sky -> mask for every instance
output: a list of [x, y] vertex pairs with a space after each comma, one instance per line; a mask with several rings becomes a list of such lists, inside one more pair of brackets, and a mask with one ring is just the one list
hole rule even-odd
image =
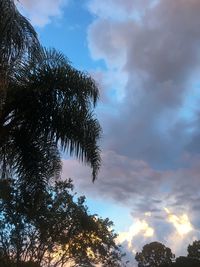
[[[54, 47], [64, 53], [76, 68], [88, 72], [96, 81], [99, 87], [101, 97], [97, 108], [95, 112], [102, 126], [103, 131], [100, 143], [102, 154], [102, 166], [97, 181], [93, 184], [91, 180], [91, 170], [73, 158], [63, 157], [63, 177], [73, 179], [77, 193], [86, 195], [90, 211], [104, 217], [109, 217], [115, 224], [114, 228], [119, 235], [118, 242], [122, 244], [127, 252], [128, 257], [132, 260], [136, 251], [140, 251], [144, 244], [157, 240], [170, 247], [177, 256], [186, 254], [187, 245], [200, 237], [200, 201], [200, 93], [200, 30], [200, 0], [53, 0], [20, 0], [20, 8], [35, 26], [42, 44], [48, 47]], [[130, 266], [135, 264], [134, 259]]]

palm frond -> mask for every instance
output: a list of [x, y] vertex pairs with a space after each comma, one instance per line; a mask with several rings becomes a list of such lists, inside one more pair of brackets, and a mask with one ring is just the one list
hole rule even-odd
[[6, 93], [7, 95], [8, 79], [10, 78], [10, 74], [13, 70], [14, 66], [18, 64], [17, 62], [23, 58], [31, 57], [34, 58], [38, 53], [40, 46], [35, 30], [25, 17], [20, 14], [17, 9], [15, 5], [14, 0], [0, 0], [0, 120], [5, 102]]
[[0, 63], [7, 64], [12, 62], [19, 58], [23, 54], [37, 52], [39, 46], [39, 42], [37, 38], [37, 34], [32, 26], [25, 17], [20, 14], [17, 9], [13, 0], [1, 0], [0, 3]]
[[[93, 113], [93, 108], [98, 98], [99, 94], [98, 89], [94, 81], [88, 75], [74, 69], [63, 55], [53, 50], [50, 51], [43, 49], [39, 55], [34, 59], [30, 58], [20, 62], [15, 68], [10, 78], [7, 94], [6, 103], [4, 107], [4, 123], [4, 128], [6, 127], [14, 140], [17, 138], [12, 135], [19, 131], [21, 137], [21, 130], [26, 140], [26, 145], [23, 151], [32, 151], [33, 155], [38, 153], [31, 150], [40, 147], [41, 139], [44, 144], [49, 142], [57, 147], [60, 145], [63, 150], [67, 151], [92, 167], [93, 171], [93, 180], [96, 178], [100, 164], [100, 151], [97, 143], [100, 137], [101, 129], [99, 124]], [[26, 152], [23, 157], [16, 161], [26, 165], [23, 174], [24, 176], [31, 158]], [[41, 171], [34, 165], [34, 170], [42, 177]], [[23, 140], [17, 139], [15, 146], [19, 143], [23, 146]], [[38, 159], [41, 158], [41, 163], [44, 158], [40, 153], [40, 149]], [[21, 157], [21, 150], [17, 150], [16, 154]], [[23, 165], [18, 165], [19, 169], [23, 171]], [[28, 143], [32, 143], [32, 148], [27, 146]], [[32, 136], [27, 133], [35, 133]], [[43, 176], [47, 175], [44, 170]]]

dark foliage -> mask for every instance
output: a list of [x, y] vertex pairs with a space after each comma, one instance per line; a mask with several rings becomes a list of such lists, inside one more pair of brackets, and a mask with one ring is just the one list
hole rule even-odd
[[1, 0], [0, 5], [0, 101], [0, 161], [1, 177], [6, 179], [17, 175], [26, 195], [40, 194], [41, 191], [45, 191], [46, 184], [51, 177], [58, 177], [61, 169], [60, 150], [66, 151], [75, 156], [80, 160], [91, 166], [92, 171], [93, 181], [96, 177], [100, 166], [100, 151], [97, 143], [100, 136], [101, 128], [93, 112], [95, 106], [99, 96], [98, 88], [92, 78], [88, 75], [73, 68], [65, 56], [53, 49], [49, 50], [42, 48], [38, 42], [37, 35], [30, 24], [17, 10], [13, 0]]
[[144, 246], [142, 252], [136, 254], [136, 259], [138, 262], [138, 267], [191, 267], [200, 267], [200, 241], [198, 240], [197, 240], [193, 242], [193, 244], [188, 246], [188, 255], [187, 257], [183, 256], [181, 256], [175, 259], [175, 255], [173, 254], [172, 253], [170, 249], [165, 247], [164, 245], [158, 242], [153, 242]]
[[[104, 266], [118, 267], [122, 266], [122, 254], [119, 247], [115, 243], [116, 234], [111, 230], [112, 224], [109, 220], [100, 218], [96, 215], [91, 215], [85, 205], [85, 197], [76, 198], [72, 192], [73, 188], [71, 181], [59, 182], [55, 182], [55, 184], [48, 187], [48, 191], [38, 199], [37, 210], [32, 210], [28, 217], [24, 205], [24, 200], [17, 180], [5, 180], [1, 182], [0, 199], [1, 208], [0, 227], [0, 256], [3, 266], [23, 267], [50, 266], [55, 267], [70, 262], [75, 266], [93, 266], [100, 263]], [[29, 198], [29, 203], [33, 200]]]
[[136, 254], [135, 258], [138, 263], [138, 267], [159, 267], [163, 265], [170, 265], [175, 256], [171, 251], [171, 249], [166, 247], [162, 244], [158, 242], [153, 242], [149, 244], [148, 244], [143, 247], [142, 252], [136, 253]]
[[200, 261], [197, 259], [186, 257], [180, 256], [182, 257], [178, 257], [176, 260], [176, 262], [171, 266], [176, 267], [200, 267]]
[[198, 240], [194, 241], [191, 245], [189, 245], [187, 250], [188, 252], [188, 257], [200, 260], [200, 240]]

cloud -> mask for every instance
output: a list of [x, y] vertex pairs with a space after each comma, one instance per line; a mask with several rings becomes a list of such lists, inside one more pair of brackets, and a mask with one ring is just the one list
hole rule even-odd
[[149, 225], [145, 220], [136, 219], [135, 223], [132, 224], [127, 232], [122, 232], [118, 233], [117, 242], [117, 243], [121, 244], [125, 242], [125, 240], [128, 244], [129, 250], [131, 250], [135, 251], [132, 245], [132, 242], [135, 236], [140, 235], [141, 235], [146, 238], [152, 237], [154, 234], [154, 229], [151, 227]]
[[[128, 231], [118, 233], [117, 243], [122, 244], [124, 249], [128, 252], [128, 257], [131, 261], [131, 263], [137, 265], [134, 259], [136, 252], [141, 251], [143, 246], [148, 243], [158, 240], [162, 243], [171, 248], [173, 254], [175, 252], [177, 257], [181, 255], [187, 255], [187, 246], [195, 240], [197, 240], [199, 235], [197, 231], [193, 227], [187, 214], [170, 213], [169, 209], [165, 208], [165, 214], [161, 223], [156, 217], [151, 217], [151, 213], [145, 213], [141, 219], [137, 218], [133, 218], [134, 220], [133, 224], [129, 227]], [[170, 227], [171, 224], [174, 227]], [[139, 215], [142, 216], [142, 214]]]
[[[108, 198], [112, 200], [118, 201], [131, 204], [133, 202], [139, 206], [145, 202], [144, 197], [147, 200], [151, 198], [155, 197], [159, 190], [158, 184], [161, 184], [161, 173], [158, 171], [154, 171], [148, 164], [143, 161], [129, 159], [127, 156], [119, 155], [112, 151], [104, 151], [102, 154], [102, 167], [100, 171], [99, 177], [93, 185], [91, 182], [90, 175], [90, 169], [82, 165], [75, 160], [71, 160], [71, 159], [63, 161], [63, 177], [67, 176], [75, 179], [75, 183], [78, 190], [84, 191], [94, 196], [99, 196]], [[154, 210], [154, 203], [150, 208], [148, 203], [146, 203], [146, 207], [143, 207], [144, 211], [149, 211]], [[155, 205], [158, 204], [155, 200]]]
[[109, 0], [105, 1], [105, 0], [101, 1], [95, 0], [90, 0], [88, 3], [88, 7], [91, 13], [95, 14], [98, 17], [112, 19], [116, 19], [120, 21], [136, 16], [137, 18], [136, 14], [139, 13], [145, 9], [152, 6], [156, 1], [150, 0]]
[[[109, 203], [116, 204], [116, 208], [119, 206], [129, 207], [133, 219], [133, 223], [128, 229], [120, 230], [118, 241], [120, 242], [127, 253], [127, 258], [134, 264], [134, 256], [137, 251], [140, 251], [145, 244], [157, 240], [170, 247], [177, 256], [182, 255], [186, 255], [187, 246], [194, 240], [198, 240], [200, 236], [199, 206], [198, 204], [200, 199], [199, 190], [200, 183], [199, 176], [199, 159], [194, 157], [185, 156], [183, 160], [188, 165], [177, 170], [165, 170], [159, 171], [154, 169], [144, 161], [138, 161], [111, 151], [105, 151], [102, 155], [103, 164], [98, 179], [95, 183], [91, 183], [91, 176], [90, 169], [85, 167], [75, 160], [71, 159], [63, 161], [63, 177], [70, 177], [74, 179], [75, 186], [79, 193], [85, 194], [95, 202], [95, 199], [104, 199], [107, 204], [109, 209]], [[125, 220], [119, 216], [119, 220]], [[169, 208], [164, 210], [165, 206]]]
[[[105, 108], [106, 107], [115, 110], [116, 105], [116, 101], [119, 102], [123, 101], [124, 95], [124, 87], [127, 81], [127, 77], [126, 74], [119, 70], [118, 71], [114, 70], [107, 71], [101, 70], [98, 70], [94, 71], [90, 71], [90, 73], [95, 80], [99, 88], [101, 96], [101, 101], [102, 99], [104, 107], [101, 104], [101, 108]], [[99, 114], [100, 116], [103, 114]]]
[[[106, 139], [105, 147], [109, 149], [136, 159], [145, 160], [157, 167], [164, 168], [177, 164], [177, 159], [183, 155], [185, 147], [194, 139], [193, 131], [196, 123], [191, 117], [195, 117], [196, 113], [191, 107], [194, 102], [194, 90], [197, 93], [198, 88], [194, 88], [194, 82], [191, 82], [191, 76], [193, 76], [199, 65], [199, 48], [200, 34], [198, 30], [200, 25], [199, 17], [197, 11], [200, 7], [199, 1], [195, 0], [189, 2], [182, 0], [175, 1], [170, 0], [166, 1], [160, 1], [152, 7], [145, 7], [145, 12], [139, 21], [133, 18], [121, 21], [119, 20], [117, 15], [110, 18], [106, 18], [96, 11], [97, 18], [90, 26], [88, 32], [88, 40], [91, 53], [94, 59], [102, 59], [106, 62], [108, 71], [115, 69], [118, 73], [125, 73], [127, 80], [126, 84], [123, 89], [119, 89], [124, 93], [122, 103], [115, 105], [119, 115], [111, 119], [105, 120], [109, 133], [110, 138]], [[104, 1], [102, 1], [98, 8], [102, 8], [108, 4]], [[188, 93], [191, 98], [191, 105], [187, 105]], [[123, 3], [115, 2], [120, 8]], [[188, 119], [188, 112], [192, 115]], [[117, 87], [117, 82], [113, 86]]]
[[168, 208], [164, 208], [168, 216], [167, 215], [167, 220], [171, 223], [172, 223], [176, 230], [179, 235], [183, 236], [187, 234], [193, 230], [193, 227], [191, 223], [187, 214], [183, 214], [179, 216], [176, 215], [171, 213]]
[[[138, 250], [148, 241], [144, 235], [145, 229], [149, 227], [155, 230], [152, 238], [172, 247], [174, 252], [183, 253], [191, 240], [200, 238], [199, 232], [200, 222], [199, 215], [200, 207], [199, 203], [200, 197], [199, 189], [200, 185], [199, 175], [200, 171], [200, 131], [199, 88], [200, 50], [200, 21], [199, 16], [200, 4], [199, 0], [165, 0], [155, 1], [103, 0], [99, 1], [93, 0], [88, 3], [89, 11], [93, 16], [93, 21], [89, 27], [87, 39], [91, 55], [94, 60], [103, 60], [106, 67], [94, 72], [94, 76], [99, 81], [103, 95], [98, 112], [103, 126], [104, 134], [101, 142], [103, 163], [98, 179], [93, 185], [90, 181], [90, 170], [79, 165], [75, 160], [68, 160], [63, 162], [63, 175], [74, 178], [77, 190], [94, 198], [100, 198], [129, 206], [135, 224], [128, 230], [124, 230], [120, 236], [121, 240], [131, 241], [132, 249], [137, 249], [132, 245], [139, 244]], [[163, 210], [165, 206], [172, 212], [168, 214]]]
[[189, 214], [194, 223], [196, 229], [199, 222], [192, 215], [199, 212], [199, 205], [198, 205], [200, 198], [199, 188], [200, 184], [199, 175], [200, 170], [199, 163], [199, 156], [191, 156], [187, 155], [183, 160], [181, 165], [187, 164], [177, 169], [157, 170], [145, 161], [133, 159], [127, 156], [121, 155], [113, 151], [108, 151], [104, 150], [102, 154], [102, 166], [97, 181], [93, 184], [91, 181], [91, 170], [87, 167], [81, 164], [76, 160], [73, 159], [63, 160], [63, 178], [73, 178], [78, 191], [91, 197], [98, 198], [102, 198], [129, 206], [133, 216], [138, 217], [142, 213], [163, 221], [166, 215], [163, 208], [168, 207], [183, 213]]
[[62, 9], [68, 2], [68, 0], [44, 0], [40, 1], [36, 0], [32, 1], [33, 0], [20, 0], [20, 4], [18, 4], [20, 8], [21, 8], [23, 12], [31, 21], [35, 26], [43, 27], [51, 22], [52, 19], [56, 17], [60, 17], [62, 14]]
[[[148, 165], [152, 172], [161, 172], [166, 182], [162, 182], [163, 184], [171, 183], [170, 187], [165, 184], [165, 190], [171, 189], [171, 198], [185, 202], [190, 201], [186, 194], [186, 190], [190, 196], [193, 190], [192, 185], [188, 186], [188, 174], [195, 180], [195, 173], [199, 168], [188, 161], [183, 161], [182, 158], [186, 155], [199, 161], [198, 155], [200, 151], [199, 146], [199, 108], [195, 104], [199, 101], [198, 90], [198, 82], [199, 78], [196, 74], [200, 64], [199, 51], [200, 34], [199, 30], [200, 24], [199, 16], [200, 4], [198, 0], [187, 1], [183, 0], [162, 0], [158, 1], [144, 1], [139, 8], [136, 3], [130, 6], [130, 1], [110, 1], [108, 6], [106, 1], [90, 1], [90, 11], [97, 16], [88, 29], [88, 44], [93, 58], [97, 60], [101, 59], [105, 61], [111, 81], [114, 72], [125, 75], [126, 80], [119, 90], [124, 93], [122, 99], [116, 102], [115, 111], [108, 109], [108, 115], [104, 117], [103, 123], [106, 134], [103, 140], [103, 149], [110, 150], [117, 155], [126, 157], [129, 161], [141, 161]], [[140, 8], [140, 20], [133, 16], [129, 16], [121, 20], [118, 14], [118, 10], [123, 10], [132, 14]], [[136, 179], [130, 174], [129, 181], [137, 188], [138, 184], [142, 184], [142, 180]], [[117, 83], [113, 78], [113, 87], [119, 88]], [[172, 186], [173, 182], [171, 177], [180, 182]], [[183, 197], [179, 196], [178, 191], [181, 187]], [[149, 184], [144, 185], [144, 195]], [[116, 97], [111, 94], [110, 99]], [[124, 188], [124, 195], [128, 194]], [[149, 175], [149, 181], [153, 177]], [[130, 187], [130, 191], [135, 189]]]
[[126, 254], [126, 259], [130, 261], [132, 267], [133, 266], [137, 266], [135, 259], [135, 256], [136, 252], [140, 251], [143, 245], [147, 243], [151, 242], [156, 238], [155, 235], [155, 229], [151, 226], [150, 226], [148, 221], [144, 218], [141, 219], [137, 218], [133, 218], [134, 221], [127, 231], [121, 232], [119, 232], [117, 237], [116, 239], [116, 243], [122, 245], [124, 250]]

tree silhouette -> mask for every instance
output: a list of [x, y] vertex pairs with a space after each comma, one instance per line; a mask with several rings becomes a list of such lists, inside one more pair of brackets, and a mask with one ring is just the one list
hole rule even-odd
[[93, 79], [88, 75], [73, 68], [65, 56], [53, 49], [49, 50], [42, 48], [38, 42], [37, 35], [30, 24], [17, 10], [13, 0], [2, 0], [0, 4], [1, 11], [0, 22], [0, 32], [1, 36], [0, 45], [0, 92], [0, 156], [1, 178], [10, 178], [17, 175], [25, 193], [33, 197], [44, 190], [49, 178], [58, 176], [61, 169], [60, 151], [66, 151], [75, 156], [80, 160], [91, 166], [92, 170], [93, 181], [96, 178], [100, 164], [100, 151], [97, 143], [100, 136], [101, 128], [93, 112], [95, 106], [98, 99], [99, 93], [98, 89]]
[[178, 267], [199, 267], [200, 265], [200, 261], [196, 259], [187, 257], [180, 256], [182, 257], [179, 257], [177, 258], [175, 263], [171, 266]]
[[[19, 13], [17, 9], [13, 0], [0, 0], [0, 8], [1, 12], [0, 17], [0, 48], [1, 46], [0, 53], [0, 68], [2, 72], [3, 67], [9, 68], [8, 65], [11, 66], [16, 62], [23, 56], [32, 56], [37, 54], [37, 51], [40, 46], [36, 33], [34, 29], [27, 19]], [[8, 73], [8, 69], [7, 70], [4, 74]]]
[[159, 267], [162, 265], [170, 265], [175, 256], [176, 255], [172, 254], [171, 249], [158, 242], [153, 242], [149, 244], [147, 244], [143, 247], [142, 252], [137, 252], [135, 258], [138, 263], [138, 267]]
[[39, 49], [40, 45], [35, 31], [31, 24], [20, 14], [16, 8], [15, 4], [13, 0], [0, 0], [0, 11], [1, 9], [0, 18], [0, 77], [0, 116], [1, 118], [7, 91], [7, 79], [10, 75], [10, 71], [19, 60], [24, 57], [34, 57]]
[[[0, 258], [3, 263], [2, 267], [43, 266], [63, 266], [67, 263], [71, 262], [74, 266], [92, 266], [99, 264], [106, 267], [110, 266], [114, 267], [118, 267], [122, 266], [122, 254], [119, 247], [115, 243], [116, 234], [111, 230], [112, 222], [107, 219], [100, 218], [96, 215], [91, 215], [85, 205], [85, 197], [74, 198], [73, 187], [70, 179], [64, 182], [58, 181], [53, 185], [49, 186], [44, 199], [38, 200], [37, 210], [32, 210], [28, 217], [26, 210], [20, 187], [17, 180], [11, 180], [5, 180], [1, 181], [0, 194], [1, 213], [0, 220]], [[29, 202], [34, 201], [29, 198]]]
[[188, 257], [200, 260], [200, 240], [197, 240], [193, 242], [191, 246], [190, 244], [187, 249], [188, 253]]

